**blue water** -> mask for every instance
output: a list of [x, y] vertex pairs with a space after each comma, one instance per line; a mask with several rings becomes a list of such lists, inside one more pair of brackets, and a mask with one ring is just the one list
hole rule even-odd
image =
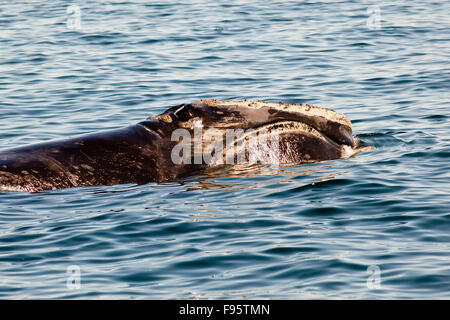
[[[355, 135], [377, 149], [349, 159], [282, 168], [269, 174], [257, 168], [241, 171], [211, 172], [173, 183], [80, 188], [36, 193], [0, 193], [0, 298], [105, 298], [294, 299], [354, 298], [359, 299], [450, 298], [450, 121], [450, 1], [184, 1], [52, 1], [0, 1], [0, 150], [130, 125], [175, 105], [203, 98], [232, 99], [260, 99], [331, 107], [351, 118]], [[75, 19], [79, 8], [80, 24]]]

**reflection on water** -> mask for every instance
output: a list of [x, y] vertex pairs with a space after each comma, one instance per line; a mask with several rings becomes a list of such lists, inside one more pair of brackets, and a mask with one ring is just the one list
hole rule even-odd
[[[307, 164], [294, 166], [292, 165], [284, 165], [276, 166], [257, 164], [251, 166], [243, 165], [236, 165], [225, 168], [217, 169], [217, 168], [205, 170], [199, 176], [186, 180], [190, 186], [186, 191], [199, 190], [207, 190], [213, 192], [219, 189], [226, 189], [230, 191], [244, 190], [248, 188], [260, 188], [268, 185], [290, 183], [293, 181], [288, 178], [293, 178], [319, 172], [325, 169], [330, 169], [334, 166], [329, 164], [317, 165], [311, 168]], [[328, 179], [333, 179], [337, 176], [343, 173], [334, 174], [328, 174], [323, 177], [316, 178], [317, 181], [324, 181]], [[239, 178], [238, 180], [232, 178]]]

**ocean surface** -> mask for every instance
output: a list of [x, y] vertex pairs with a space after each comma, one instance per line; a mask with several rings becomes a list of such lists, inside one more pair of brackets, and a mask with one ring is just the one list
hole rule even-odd
[[172, 183], [89, 187], [32, 193], [0, 192], [0, 299], [348, 299], [450, 299], [450, 1], [365, 1], [61, 1], [49, 1], [0, 1], [0, 150], [131, 125], [175, 105], [203, 98], [230, 99], [265, 99], [272, 102], [303, 103], [332, 108], [351, 118], [355, 136], [377, 149], [347, 159], [279, 168], [276, 172], [253, 168], [205, 173]]

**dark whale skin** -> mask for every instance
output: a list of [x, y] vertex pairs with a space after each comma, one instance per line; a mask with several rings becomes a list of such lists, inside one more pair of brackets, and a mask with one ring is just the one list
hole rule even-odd
[[165, 169], [167, 162], [160, 160], [170, 158], [169, 145], [161, 143], [159, 137], [151, 132], [142, 125], [138, 124], [126, 128], [85, 135], [77, 138], [44, 143], [13, 149], [0, 153], [0, 190], [23, 191], [33, 192], [43, 190], [68, 188], [82, 186], [127, 184], [129, 183], [144, 184], [152, 181], [159, 182], [171, 180], [183, 176], [184, 171], [195, 171], [194, 166]]

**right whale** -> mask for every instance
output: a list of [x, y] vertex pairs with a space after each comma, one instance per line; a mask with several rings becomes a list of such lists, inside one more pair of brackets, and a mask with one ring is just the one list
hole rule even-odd
[[211, 99], [171, 107], [163, 113], [126, 128], [85, 135], [75, 138], [47, 142], [0, 152], [0, 190], [34, 192], [44, 190], [98, 185], [133, 184], [171, 181], [197, 173], [206, 168], [238, 164], [251, 165], [255, 163], [276, 164], [296, 164], [337, 159], [348, 157], [356, 152], [351, 123], [347, 117], [330, 109], [298, 104], [273, 103], [262, 101], [222, 101]]

